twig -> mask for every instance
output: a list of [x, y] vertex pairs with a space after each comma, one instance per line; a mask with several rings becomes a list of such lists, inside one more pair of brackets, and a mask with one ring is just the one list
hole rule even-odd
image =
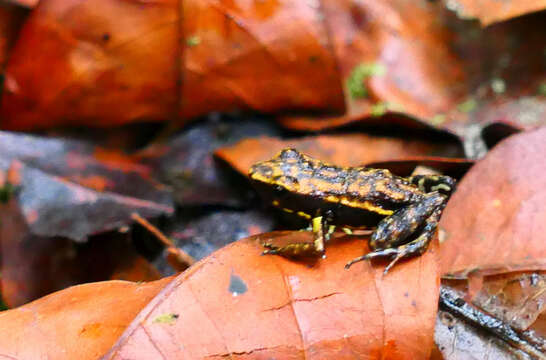
[[193, 265], [196, 261], [193, 257], [181, 249], [175, 246], [174, 243], [157, 228], [137, 213], [132, 213], [131, 218], [136, 222], [146, 229], [152, 234], [166, 247], [167, 255], [167, 259], [169, 263], [174, 269], [178, 271], [182, 271]]

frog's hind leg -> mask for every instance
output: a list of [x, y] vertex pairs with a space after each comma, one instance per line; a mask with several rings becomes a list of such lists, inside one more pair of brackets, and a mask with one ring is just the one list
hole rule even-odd
[[441, 209], [437, 209], [426, 221], [423, 231], [416, 239], [408, 243], [392, 249], [380, 250], [369, 254], [369, 258], [376, 257], [385, 256], [388, 254], [382, 254], [383, 251], [388, 250], [394, 250], [390, 256], [394, 256], [394, 258], [385, 269], [383, 274], [387, 274], [390, 269], [401, 259], [421, 255], [426, 251], [430, 242], [434, 236], [441, 214]]
[[314, 240], [312, 244], [307, 242], [288, 244], [284, 246], [277, 246], [267, 243], [262, 244], [267, 249], [262, 252], [262, 255], [278, 255], [290, 257], [311, 256], [320, 256], [324, 254], [325, 245], [324, 244], [326, 239], [327, 241], [335, 229], [335, 227], [329, 226], [327, 231], [325, 232], [327, 226], [327, 222], [324, 217], [320, 215], [315, 217], [311, 220], [310, 228], [314, 235]]
[[[369, 242], [370, 247], [373, 251], [363, 256], [357, 258], [347, 263], [346, 268], [357, 262], [378, 257], [389, 257], [394, 258], [385, 270], [386, 274], [400, 259], [421, 254], [427, 249], [429, 243], [433, 236], [439, 220], [442, 211], [445, 205], [447, 197], [437, 192], [433, 192], [428, 194], [420, 201], [398, 211], [394, 214], [382, 220], [378, 225], [377, 229], [372, 235]], [[422, 229], [420, 235], [415, 239], [405, 244], [401, 245], [407, 238], [416, 233], [417, 229]]]

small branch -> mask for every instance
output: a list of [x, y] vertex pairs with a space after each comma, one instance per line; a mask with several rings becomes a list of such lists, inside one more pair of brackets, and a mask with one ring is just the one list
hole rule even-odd
[[132, 213], [131, 218], [136, 222], [146, 229], [158, 239], [166, 248], [167, 255], [167, 259], [170, 265], [177, 271], [182, 271], [193, 265], [196, 261], [193, 257], [181, 249], [175, 246], [171, 239], [164, 235], [160, 230], [138, 214], [139, 213]]

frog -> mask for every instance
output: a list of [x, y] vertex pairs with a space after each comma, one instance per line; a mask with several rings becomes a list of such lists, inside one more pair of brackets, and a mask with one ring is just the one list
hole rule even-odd
[[425, 252], [434, 236], [443, 210], [456, 185], [456, 180], [446, 175], [418, 175], [403, 177], [392, 174], [389, 170], [361, 166], [351, 167], [337, 166], [306, 155], [294, 148], [285, 148], [271, 159], [258, 162], [250, 167], [248, 175], [253, 186], [265, 202], [285, 212], [310, 221], [309, 230], [313, 232], [313, 243], [292, 243], [282, 246], [277, 246], [270, 243], [263, 243], [263, 255], [279, 255], [287, 257], [312, 256], [325, 257], [325, 244], [337, 227], [350, 234], [355, 229], [374, 229], [368, 241], [370, 252], [348, 262], [344, 267], [348, 269], [357, 262], [378, 258], [388, 258], [392, 261], [384, 268], [384, 275], [401, 260], [421, 255]]

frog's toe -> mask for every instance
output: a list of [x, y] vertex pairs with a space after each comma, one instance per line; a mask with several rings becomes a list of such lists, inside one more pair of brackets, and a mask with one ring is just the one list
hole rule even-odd
[[265, 243], [261, 245], [265, 248], [267, 248], [260, 254], [263, 255], [276, 255], [280, 253], [279, 249], [281, 249], [278, 247], [268, 243]]
[[345, 265], [345, 269], [348, 269], [355, 263], [366, 260], [378, 257], [383, 257], [395, 255], [397, 254], [397, 249], [395, 248], [386, 248], [388, 249], [377, 250], [356, 258], [350, 261]]

